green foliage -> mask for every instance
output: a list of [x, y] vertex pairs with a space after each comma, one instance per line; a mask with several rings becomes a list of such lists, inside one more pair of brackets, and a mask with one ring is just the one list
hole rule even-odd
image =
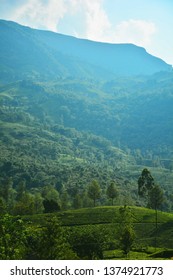
[[34, 198], [30, 193], [26, 192], [27, 193], [24, 193], [21, 199], [16, 202], [14, 206], [13, 213], [15, 215], [26, 215], [33, 214], [35, 212], [34, 203]]
[[[102, 197], [99, 202], [103, 205], [107, 204], [106, 193], [107, 184], [113, 180], [118, 184], [120, 192], [119, 199], [120, 205], [125, 199], [124, 182], [128, 180], [129, 184], [130, 203], [134, 205], [138, 195], [134, 192], [137, 173], [145, 166], [150, 167], [159, 184], [163, 186], [167, 199], [164, 205], [164, 210], [172, 209], [170, 197], [173, 176], [170, 170], [171, 162], [171, 144], [170, 138], [172, 126], [168, 120], [172, 112], [171, 103], [171, 74], [153, 76], [154, 84], [151, 91], [149, 83], [149, 77], [115, 79], [109, 82], [96, 82], [89, 80], [81, 80], [70, 78], [42, 81], [30, 79], [0, 86], [0, 108], [1, 112], [0, 155], [1, 159], [0, 168], [1, 185], [4, 193], [9, 188], [5, 185], [4, 178], [12, 178], [13, 184], [10, 194], [13, 201], [16, 199], [15, 195], [21, 181], [25, 181], [27, 191], [34, 193], [33, 188], [42, 193], [43, 187], [52, 185], [60, 194], [63, 185], [67, 193], [57, 200], [60, 207], [63, 199], [64, 209], [68, 209], [74, 205], [74, 200], [77, 190], [82, 199], [89, 181], [96, 179], [102, 188]], [[87, 198], [81, 200], [81, 205], [87, 207], [92, 204]], [[142, 102], [149, 102], [143, 112], [138, 112]], [[163, 120], [164, 128], [159, 118], [159, 129], [155, 131], [157, 121], [156, 115]], [[144, 126], [141, 122], [147, 122], [143, 120], [150, 115], [150, 124]], [[163, 99], [169, 99], [165, 105], [166, 110], [160, 107], [163, 103]], [[153, 108], [158, 108], [158, 112], [152, 112]], [[12, 200], [8, 205], [13, 208]], [[135, 118], [138, 114], [142, 118]], [[154, 127], [148, 131], [147, 127]], [[160, 103], [153, 105], [154, 101]], [[145, 138], [151, 136], [150, 140]], [[158, 98], [153, 99], [157, 94]], [[160, 134], [164, 129], [165, 133]]]
[[154, 186], [154, 179], [151, 174], [149, 170], [145, 168], [142, 172], [141, 175], [138, 180], [138, 191], [139, 195], [145, 196], [146, 194], [147, 196], [150, 191], [151, 191]]
[[41, 260], [42, 258], [43, 244], [42, 246], [43, 236], [43, 232], [42, 228], [38, 227], [33, 227], [32, 223], [30, 222], [26, 229], [26, 235], [25, 250], [25, 254], [24, 259], [29, 260]]
[[90, 197], [93, 201], [94, 205], [94, 208], [96, 204], [96, 200], [100, 198], [101, 193], [101, 189], [97, 180], [93, 180], [88, 187], [88, 193], [89, 199]]
[[88, 227], [83, 227], [79, 229], [72, 229], [69, 236], [69, 241], [73, 249], [76, 253], [80, 259], [86, 259], [90, 260], [95, 259], [103, 259], [103, 251], [105, 247], [106, 239], [105, 233], [104, 232], [100, 232], [99, 228], [90, 226], [86, 226]]
[[163, 204], [164, 198], [162, 189], [158, 186], [160, 185], [155, 184], [154, 179], [151, 174], [149, 170], [145, 168], [142, 172], [141, 175], [138, 180], [138, 191], [139, 195], [147, 197], [148, 201], [147, 205], [153, 209], [157, 210]]
[[76, 255], [71, 248], [67, 240], [67, 234], [64, 228], [62, 228], [57, 218], [56, 217], [52, 217], [52, 218], [48, 220], [42, 234], [41, 241], [42, 241], [41, 258], [42, 259], [47, 259], [54, 260], [61, 259], [59, 260], [68, 259], [77, 259]]
[[[173, 179], [172, 166], [172, 123], [173, 99], [172, 72], [161, 72], [148, 76], [116, 76], [112, 73], [98, 66], [100, 64], [110, 66], [106, 57], [100, 62], [100, 53], [95, 53], [92, 57], [87, 57], [87, 51], [83, 52], [84, 57], [88, 62], [60, 53], [57, 48], [62, 45], [54, 43], [61, 39], [64, 46], [63, 52], [69, 50], [69, 45], [64, 42], [65, 37], [53, 36], [43, 32], [39, 33], [39, 39], [35, 36], [31, 36], [32, 30], [13, 23], [0, 21], [0, 35], [2, 43], [0, 74], [0, 159], [0, 217], [1, 221], [0, 230], [0, 258], [5, 259], [26, 258], [30, 259], [103, 258], [104, 239], [116, 246], [117, 240], [121, 240], [121, 246], [125, 253], [132, 249], [134, 238], [134, 228], [140, 238], [144, 237], [143, 221], [146, 221], [145, 227], [148, 243], [152, 244], [157, 234], [157, 243], [165, 246], [164, 239], [159, 236], [160, 231], [168, 242], [169, 235], [171, 245], [170, 217], [158, 211], [161, 205], [163, 210], [172, 211], [172, 183]], [[72, 235], [73, 244], [69, 241], [65, 226], [69, 225], [78, 226], [102, 223], [111, 228], [113, 223], [119, 224], [118, 208], [97, 207], [88, 209], [79, 209], [83, 207], [92, 207], [99, 198], [99, 205], [104, 205], [108, 203], [107, 197], [113, 201], [117, 196], [117, 184], [119, 196], [118, 204], [123, 206], [125, 199], [131, 205], [144, 205], [143, 201], [137, 197], [147, 197], [147, 206], [156, 210], [154, 213], [149, 209], [135, 208], [133, 210], [137, 222], [132, 222], [128, 206], [121, 209], [121, 237], [115, 234], [103, 234], [99, 233], [103, 228], [98, 229], [90, 227], [78, 231], [75, 229]], [[22, 220], [5, 214], [26, 216], [31, 222], [26, 228]], [[75, 45], [71, 50], [81, 57], [82, 52]], [[53, 211], [62, 221], [62, 224], [54, 218], [49, 220]], [[12, 57], [8, 42], [13, 38], [13, 54]], [[124, 71], [132, 71], [131, 67], [127, 67], [127, 59], [125, 59], [126, 66]], [[136, 188], [136, 182], [138, 177], [138, 194]], [[153, 175], [159, 184], [155, 184]], [[99, 58], [96, 65], [92, 64]], [[77, 211], [70, 211], [73, 207]], [[159, 219], [163, 225], [157, 223]], [[134, 51], [139, 49], [133, 46]], [[28, 54], [28, 49], [33, 50]], [[48, 216], [48, 222], [44, 221]], [[45, 53], [45, 43], [47, 47]]]
[[60, 200], [59, 193], [55, 188], [54, 186], [47, 186], [43, 188], [42, 187], [43, 204], [44, 208], [44, 212], [47, 213], [55, 212], [60, 210], [61, 209], [60, 204]]
[[163, 204], [164, 198], [162, 189], [157, 185], [154, 185], [154, 186], [149, 193], [149, 197], [148, 206], [152, 208], [153, 209], [160, 209], [161, 205]]
[[119, 209], [120, 217], [120, 223], [119, 234], [120, 246], [126, 255], [129, 253], [132, 247], [135, 237], [135, 233], [133, 225], [133, 218], [131, 210], [129, 207], [124, 206]]
[[172, 233], [173, 215], [171, 214], [158, 211], [159, 222], [158, 226], [157, 247], [151, 249], [148, 247], [153, 245], [155, 241], [155, 210], [138, 207], [116, 207], [109, 206], [75, 210], [70, 210], [53, 214], [43, 214], [20, 217], [14, 217], [7, 215], [1, 215], [0, 220], [0, 245], [1, 249], [0, 259], [26, 259], [30, 260], [49, 259], [98, 259], [106, 258], [108, 250], [111, 259], [111, 253], [113, 258], [125, 259], [120, 248], [124, 253], [128, 253], [130, 248], [130, 254], [127, 256], [131, 259], [139, 259], [144, 257], [149, 258], [152, 252], [164, 250], [160, 248], [172, 248], [172, 243], [173, 237]]
[[76, 194], [73, 201], [73, 208], [76, 209], [82, 208], [82, 199], [80, 195], [78, 194]]
[[121, 233], [120, 240], [121, 247], [125, 254], [127, 255], [130, 251], [132, 247], [135, 237], [135, 233], [132, 227], [128, 225], [126, 225], [123, 229]]
[[46, 213], [50, 213], [55, 212], [60, 210], [60, 206], [59, 205], [57, 201], [56, 203], [56, 201], [52, 199], [48, 200], [50, 199], [45, 199], [44, 201], [43, 199], [44, 212]]
[[113, 206], [114, 199], [118, 197], [118, 192], [115, 185], [115, 182], [111, 182], [109, 186], [107, 188], [107, 193], [106, 191], [108, 198], [110, 198], [112, 200], [112, 204]]
[[23, 222], [19, 217], [15, 218], [7, 214], [6, 214], [0, 217], [0, 259], [3, 260], [8, 260], [23, 259], [25, 256], [25, 242], [26, 240], [25, 235], [25, 231], [26, 229]]
[[7, 211], [7, 206], [3, 198], [1, 196], [0, 198], [0, 211], [1, 215], [5, 214]]

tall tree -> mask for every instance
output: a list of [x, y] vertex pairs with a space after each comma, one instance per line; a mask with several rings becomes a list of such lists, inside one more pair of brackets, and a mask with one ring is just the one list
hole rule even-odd
[[139, 195], [144, 196], [142, 197], [147, 197], [147, 206], [155, 210], [155, 225], [156, 229], [155, 238], [155, 248], [157, 245], [157, 236], [158, 218], [158, 210], [164, 200], [163, 192], [159, 186], [155, 184], [154, 179], [151, 174], [147, 169], [144, 169], [141, 174], [141, 175], [138, 180], [138, 191]]
[[101, 189], [99, 184], [97, 180], [93, 180], [88, 187], [88, 193], [89, 199], [90, 197], [93, 201], [94, 205], [94, 208], [96, 204], [96, 200], [100, 198], [101, 194]]
[[6, 206], [6, 209], [8, 213], [11, 213], [14, 205], [16, 194], [16, 192], [14, 188], [13, 187], [13, 183], [12, 178], [6, 178], [5, 181], [4, 179], [0, 185], [0, 196], [4, 202]]
[[160, 208], [164, 200], [164, 197], [163, 192], [159, 185], [154, 185], [154, 186], [150, 192], [149, 193], [148, 206], [153, 209], [155, 209], [155, 210]]
[[164, 200], [163, 192], [161, 188], [157, 185], [155, 185], [149, 193], [148, 200], [148, 206], [153, 209], [155, 210], [155, 219], [156, 227], [157, 229], [158, 221], [158, 211], [157, 211], [160, 207], [162, 204]]
[[81, 195], [77, 193], [74, 198], [73, 201], [73, 205], [74, 209], [78, 209], [82, 207], [82, 202]]
[[62, 186], [60, 198], [61, 202], [61, 209], [64, 210], [68, 209], [69, 203], [69, 197], [66, 189], [65, 186]]
[[151, 174], [149, 170], [145, 168], [142, 172], [141, 175], [138, 180], [138, 191], [139, 195], [144, 197], [147, 196], [150, 191], [154, 186], [154, 179]]
[[133, 225], [133, 220], [132, 213], [130, 208], [126, 206], [122, 207], [121, 206], [119, 210], [120, 218], [120, 223], [119, 234], [119, 238], [120, 246], [126, 255], [127, 256], [130, 251], [134, 241], [135, 237], [135, 233]]
[[141, 174], [141, 175], [138, 180], [138, 192], [140, 196], [148, 198], [147, 199], [147, 205], [148, 207], [156, 210], [157, 211], [163, 202], [164, 198], [163, 196], [163, 192], [160, 187], [156, 184], [155, 183], [154, 179], [151, 174], [149, 170], [148, 172], [148, 169], [144, 169]]
[[112, 202], [112, 206], [113, 205], [114, 199], [118, 197], [118, 192], [115, 185], [115, 182], [111, 182], [111, 183], [108, 187], [106, 193], [109, 199], [110, 198]]

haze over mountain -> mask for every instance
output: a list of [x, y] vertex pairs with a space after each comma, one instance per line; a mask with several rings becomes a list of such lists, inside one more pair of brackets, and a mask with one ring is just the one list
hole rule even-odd
[[[17, 23], [1, 20], [0, 25], [0, 128], [0, 182], [5, 178], [12, 178], [15, 186], [24, 178], [28, 189], [54, 184], [59, 189], [65, 184], [69, 195], [74, 194], [73, 189], [85, 190], [86, 185], [94, 178], [98, 179], [104, 189], [111, 180], [118, 182], [124, 196], [124, 186], [123, 181], [129, 181], [134, 194], [136, 189], [136, 177], [144, 166], [151, 167], [167, 193], [168, 201], [172, 185], [172, 168], [173, 102], [173, 78], [172, 67], [160, 59], [148, 54], [143, 48], [130, 44], [110, 44], [88, 41], [47, 31], [41, 31], [22, 26]], [[133, 203], [137, 196], [133, 195]]]
[[111, 78], [117, 75], [126, 76], [133, 75], [149, 75], [157, 72], [170, 70], [171, 66], [166, 63], [162, 60], [147, 53], [145, 49], [131, 44], [112, 44], [95, 42], [55, 33], [47, 31], [43, 31], [29, 28], [10, 21], [0, 20], [0, 72], [1, 80], [6, 78], [12, 80], [16, 79], [33, 77], [38, 78], [42, 77], [43, 78], [49, 77], [53, 78], [58, 77], [66, 77], [99, 78]]

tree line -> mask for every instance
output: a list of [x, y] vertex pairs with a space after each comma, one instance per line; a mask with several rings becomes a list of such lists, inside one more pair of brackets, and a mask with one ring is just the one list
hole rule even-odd
[[[99, 201], [99, 205], [105, 205], [105, 198], [102, 203], [102, 196], [106, 197], [107, 205], [113, 205], [116, 200], [116, 205], [120, 204], [119, 197], [119, 191], [118, 186], [115, 181], [111, 181], [106, 188], [107, 189], [102, 190], [98, 181], [99, 180], [93, 179], [85, 188], [81, 190], [76, 188], [70, 195], [64, 185], [59, 192], [54, 185], [46, 186], [40, 189], [27, 190], [25, 181], [21, 181], [15, 189], [13, 186], [13, 182], [11, 178], [7, 178], [0, 186], [0, 209], [1, 213], [8, 213], [12, 215], [29, 215], [43, 213], [51, 213], [63, 210], [72, 209], [78, 209], [84, 207], [95, 207]], [[159, 209], [164, 201], [164, 196], [163, 191], [158, 184], [156, 184], [153, 177], [148, 169], [144, 169], [141, 174], [138, 180], [138, 190], [139, 198], [142, 197], [143, 201], [143, 205], [153, 209]], [[139, 205], [137, 201], [136, 204]]]
[[[87, 186], [86, 190], [80, 192], [76, 190], [72, 198], [64, 186], [62, 187], [60, 193], [55, 186], [45, 186], [41, 189], [27, 190], [25, 181], [21, 181], [15, 189], [13, 186], [13, 182], [11, 178], [7, 178], [0, 186], [0, 213], [8, 213], [14, 215], [29, 215], [43, 213], [51, 213], [56, 212], [61, 210], [74, 209], [82, 208], [84, 204], [84, 206], [96, 206], [96, 202], [101, 198], [101, 188], [97, 180], [92, 180], [92, 182]], [[106, 192], [107, 199], [111, 201], [112, 206], [115, 200], [114, 199], [118, 197], [118, 191], [116, 185], [116, 183], [112, 181], [108, 186]]]

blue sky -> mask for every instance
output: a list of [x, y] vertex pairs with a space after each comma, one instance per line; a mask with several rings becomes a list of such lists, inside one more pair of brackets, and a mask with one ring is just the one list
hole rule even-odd
[[35, 28], [52, 30], [56, 32], [97, 41], [115, 43], [132, 43], [145, 48], [150, 53], [165, 60], [168, 63], [173, 65], [173, 34], [172, 30], [173, 24], [173, 0], [0, 0], [0, 19], [12, 20], [25, 25]]

